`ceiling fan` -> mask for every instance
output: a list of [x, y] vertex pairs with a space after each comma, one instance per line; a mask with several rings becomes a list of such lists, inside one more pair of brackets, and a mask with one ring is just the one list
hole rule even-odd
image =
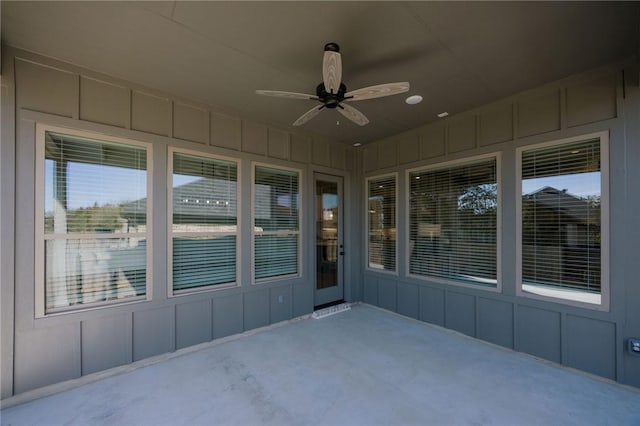
[[297, 126], [303, 125], [314, 117], [324, 108], [335, 109], [344, 116], [358, 125], [363, 126], [370, 122], [367, 117], [358, 110], [345, 102], [350, 102], [377, 98], [407, 92], [410, 87], [408, 82], [387, 83], [363, 88], [347, 92], [347, 87], [342, 81], [342, 63], [338, 43], [327, 43], [324, 48], [324, 53], [322, 69], [323, 75], [323, 81], [316, 88], [316, 95], [282, 91], [266, 90], [256, 90], [256, 94], [283, 98], [313, 100], [319, 101], [321, 105], [316, 106], [299, 117], [292, 125]]

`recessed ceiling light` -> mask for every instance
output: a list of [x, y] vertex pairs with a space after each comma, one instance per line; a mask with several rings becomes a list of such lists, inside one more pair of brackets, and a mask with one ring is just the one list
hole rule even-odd
[[443, 118], [449, 115], [449, 113], [447, 112], [443, 112], [436, 115], [438, 116], [436, 117]]
[[581, 152], [578, 150], [574, 150], [570, 152], [572, 153], [570, 154], [576, 154]]
[[353, 144], [354, 147], [358, 147], [362, 145], [360, 142], [357, 142]]
[[423, 97], [419, 95], [413, 95], [408, 97], [407, 97], [405, 101], [407, 104], [414, 105], [420, 103], [423, 99]]

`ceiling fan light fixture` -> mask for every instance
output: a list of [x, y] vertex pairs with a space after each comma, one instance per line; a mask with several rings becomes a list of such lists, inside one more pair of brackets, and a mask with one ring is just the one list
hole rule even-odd
[[354, 148], [355, 147], [358, 147], [362, 145], [360, 142], [355, 142], [357, 143], [353, 143]]
[[418, 95], [413, 95], [406, 98], [405, 102], [410, 105], [414, 105], [419, 103], [422, 102], [423, 98], [422, 96]]
[[443, 118], [449, 115], [449, 113], [447, 112], [444, 112], [437, 114], [438, 119], [439, 118]]

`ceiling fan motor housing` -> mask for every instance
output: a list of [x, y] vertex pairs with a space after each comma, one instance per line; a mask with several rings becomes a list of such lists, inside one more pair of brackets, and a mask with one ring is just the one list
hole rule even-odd
[[347, 89], [345, 85], [341, 83], [337, 93], [329, 93], [326, 91], [323, 81], [316, 87], [316, 94], [320, 102], [323, 103], [326, 108], [333, 109], [337, 107], [344, 100]]
[[335, 43], [331, 42], [325, 45], [324, 50], [325, 51], [339, 52], [339, 45]]

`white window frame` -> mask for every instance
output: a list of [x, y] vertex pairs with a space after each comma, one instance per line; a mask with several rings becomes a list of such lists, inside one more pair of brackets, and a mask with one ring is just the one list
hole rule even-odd
[[[242, 217], [241, 214], [241, 160], [235, 158], [222, 156], [195, 150], [188, 149], [172, 146], [168, 146], [167, 189], [167, 293], [168, 297], [172, 297], [197, 293], [226, 289], [240, 286], [241, 281], [241, 255], [242, 251], [240, 242], [241, 238], [240, 226]], [[217, 160], [230, 161], [235, 162], [237, 169], [236, 194], [237, 198], [236, 203], [237, 207], [236, 218], [236, 233], [186, 232], [173, 232], [173, 185], [174, 153], [184, 154]], [[173, 291], [173, 238], [183, 236], [187, 237], [202, 236], [209, 236], [214, 234], [227, 236], [230, 235], [236, 235], [236, 281], [222, 284], [215, 284], [188, 289]]]
[[[397, 276], [399, 275], [398, 239], [399, 235], [398, 231], [399, 221], [398, 213], [399, 195], [399, 174], [395, 172], [366, 177], [365, 182], [365, 188], [364, 192], [365, 196], [365, 203], [366, 215], [364, 235], [365, 237], [365, 271], [387, 274]], [[395, 270], [390, 270], [371, 268], [369, 265], [369, 237], [370, 215], [368, 211], [369, 209], [369, 182], [375, 180], [380, 179], [390, 177], [395, 178], [395, 185], [394, 189], [395, 193], [395, 203], [394, 207], [395, 213], [395, 225], [396, 231], [395, 250]]]
[[[251, 166], [251, 267], [251, 285], [292, 279], [301, 277], [304, 265], [302, 264], [303, 258], [302, 254], [303, 250], [302, 245], [302, 231], [304, 227], [302, 210], [304, 205], [303, 199], [304, 177], [302, 169], [255, 161], [251, 161]], [[256, 167], [261, 167], [298, 173], [298, 231], [269, 231], [265, 234], [256, 232], [256, 208], [255, 204], [256, 196]], [[256, 235], [298, 235], [298, 270], [295, 274], [281, 275], [274, 277], [269, 277], [256, 279], [256, 270], [255, 266], [256, 254]]]
[[[502, 212], [503, 208], [502, 195], [502, 181], [501, 152], [490, 153], [457, 159], [449, 161], [412, 168], [405, 171], [405, 220], [406, 225], [405, 234], [405, 265], [407, 277], [418, 280], [456, 286], [497, 293], [502, 293]], [[496, 221], [496, 286], [488, 286], [439, 277], [414, 274], [410, 273], [410, 246], [411, 242], [410, 235], [410, 207], [411, 173], [418, 171], [431, 171], [447, 169], [457, 166], [472, 164], [488, 159], [494, 158], [496, 162], [496, 184], [497, 198]]]
[[[153, 149], [152, 144], [135, 140], [88, 131], [50, 125], [43, 123], [36, 123], [35, 172], [35, 263], [34, 267], [35, 277], [35, 318], [41, 318], [103, 308], [152, 300], [153, 278], [152, 274], [153, 266], [153, 217], [152, 213], [153, 175]], [[145, 233], [136, 233], [126, 234], [126, 237], [144, 237], [146, 241], [146, 280], [145, 295], [128, 297], [121, 299], [97, 302], [60, 308], [50, 312], [46, 313], [45, 294], [46, 281], [45, 274], [45, 238], [51, 238], [56, 236], [46, 237], [44, 216], [45, 202], [45, 136], [47, 132], [57, 133], [80, 138], [84, 138], [145, 148], [147, 154], [146, 183], [147, 196], [146, 229]], [[63, 234], [74, 238], [94, 237], [94, 234]], [[113, 234], [104, 234], [104, 238], [113, 238]]]
[[[303, 170], [274, 164], [252, 161], [251, 166], [251, 221], [250, 225], [251, 229], [251, 284], [256, 285], [264, 283], [273, 282], [298, 278], [303, 275], [303, 249], [302, 245], [303, 225], [302, 221], [303, 213], [303, 191], [304, 187]], [[299, 198], [298, 219], [298, 231], [270, 231], [267, 233], [257, 233], [255, 225], [255, 177], [256, 167], [262, 167], [298, 173], [298, 194]], [[255, 274], [255, 239], [256, 235], [294, 235], [297, 234], [298, 254], [298, 269], [297, 273], [256, 279]]]
[[[520, 297], [552, 302], [599, 311], [609, 311], [610, 301], [609, 265], [610, 236], [609, 215], [610, 204], [609, 193], [609, 131], [601, 131], [593, 133], [530, 145], [523, 146], [516, 148], [516, 266], [516, 295]], [[546, 294], [528, 292], [523, 289], [522, 268], [522, 162], [523, 152], [532, 150], [594, 139], [600, 138], [601, 190], [601, 281], [600, 304], [577, 301], [567, 298], [552, 296], [553, 289]], [[559, 287], [556, 291], [563, 291]]]

